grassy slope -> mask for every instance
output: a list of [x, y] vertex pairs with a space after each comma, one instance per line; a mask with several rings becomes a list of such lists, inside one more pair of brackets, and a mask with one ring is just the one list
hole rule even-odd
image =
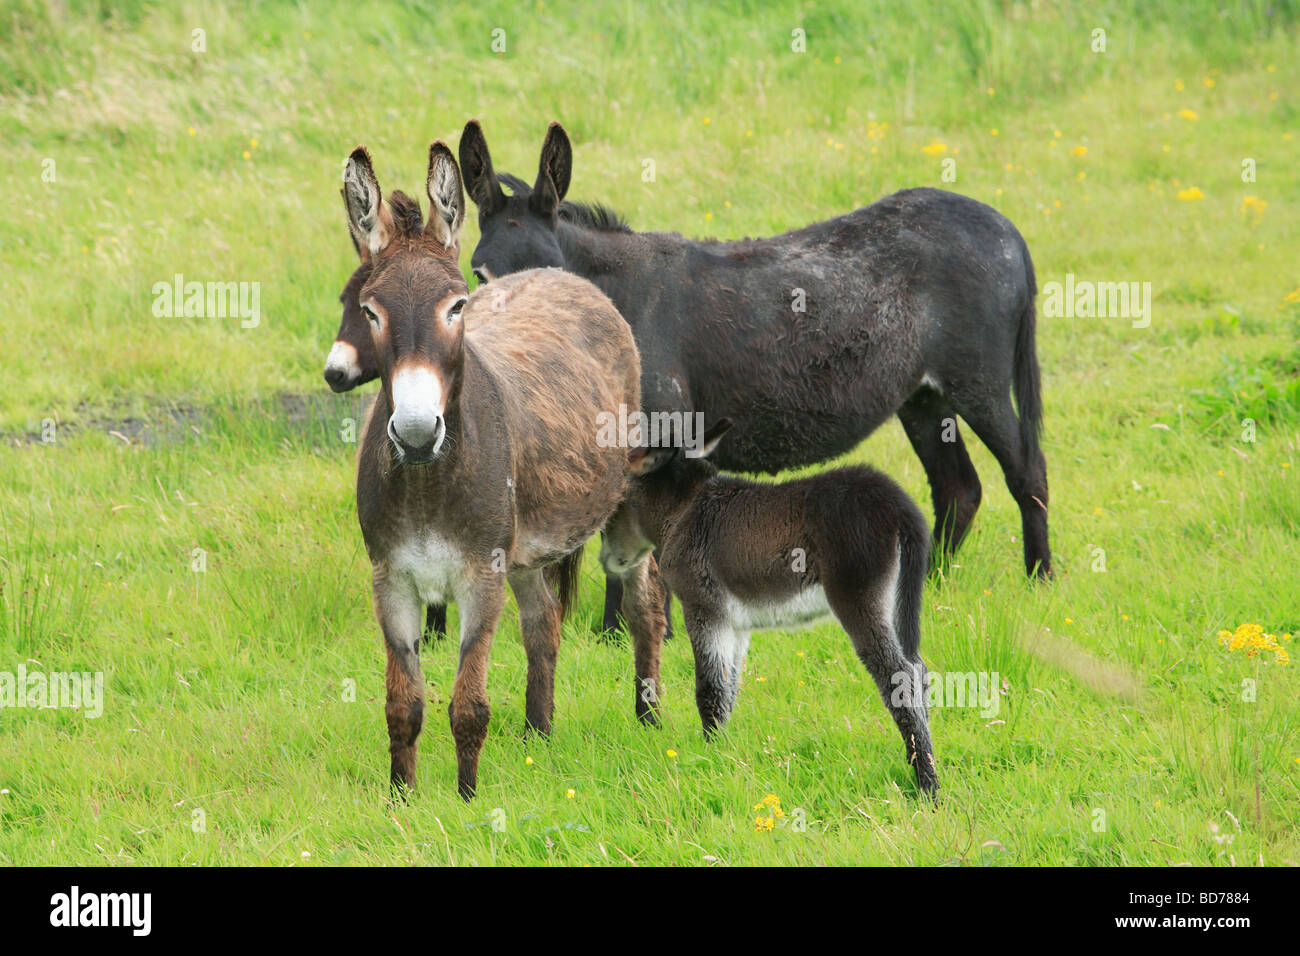
[[[1, 671], [33, 658], [53, 670], [105, 670], [110, 694], [99, 721], [58, 712], [0, 711], [0, 862], [368, 862], [952, 862], [1091, 863], [1300, 862], [1300, 745], [1295, 671], [1224, 654], [1213, 634], [1248, 620], [1299, 633], [1300, 421], [1286, 404], [1244, 445], [1229, 390], [1211, 410], [1193, 392], [1221, 389], [1228, 363], [1295, 374], [1297, 259], [1297, 34], [1247, 16], [1201, 31], [1213, 14], [1132, 2], [1081, 12], [942, 3], [906, 14], [849, 2], [797, 15], [793, 6], [637, 9], [611, 4], [597, 17], [538, 3], [529, 13], [358, 4], [333, 22], [269, 4], [239, 11], [135, 9], [105, 21], [80, 8], [53, 20], [33, 4], [7, 8], [0, 57], [0, 129], [9, 148], [0, 174], [12, 205], [0, 228], [6, 363], [0, 429], [11, 433], [186, 401], [215, 407], [184, 442], [146, 448], [87, 430], [47, 447], [0, 448]], [[343, 403], [306, 428], [248, 397], [315, 391], [351, 258], [336, 196], [339, 162], [358, 140], [371, 147], [384, 185], [417, 187], [429, 138], [453, 141], [466, 117], [482, 118], [500, 167], [531, 174], [546, 121], [562, 118], [576, 142], [574, 197], [607, 200], [640, 227], [724, 235], [771, 233], [859, 205], [897, 187], [939, 183], [941, 159], [957, 158], [957, 189], [998, 206], [1026, 233], [1041, 279], [1151, 280], [1158, 300], [1149, 330], [1118, 320], [1041, 320], [1057, 583], [1034, 590], [1021, 581], [1017, 517], [989, 454], [971, 439], [986, 504], [956, 567], [927, 593], [924, 654], [934, 670], [996, 670], [1009, 684], [997, 723], [957, 708], [933, 716], [945, 795], [937, 811], [920, 810], [885, 712], [837, 628], [759, 636], [728, 738], [705, 746], [692, 708], [689, 646], [678, 640], [666, 649], [667, 727], [655, 734], [633, 725], [630, 654], [588, 637], [601, 594], [593, 564], [560, 655], [556, 737], [547, 745], [521, 738], [524, 662], [512, 609], [501, 627], [490, 690], [495, 710], [475, 805], [454, 799], [452, 744], [442, 714], [455, 663], [450, 645], [425, 655], [431, 697], [418, 796], [405, 807], [386, 802], [382, 664], [351, 500], [351, 446], [338, 439]], [[263, 323], [153, 317], [151, 287], [179, 271], [189, 278], [261, 282]], [[924, 474], [894, 423], [849, 458], [876, 462], [928, 503]], [[751, 806], [770, 791], [808, 816], [809, 832], [753, 833]], [[1092, 27], [1109, 29], [1109, 52], [1088, 52]], [[789, 53], [790, 29], [807, 29], [808, 54]], [[1259, 182], [1240, 183], [1241, 157], [1258, 159]], [[489, 50], [494, 26], [507, 28], [507, 55]], [[207, 53], [189, 52], [193, 27], [207, 30]], [[1239, 699], [1244, 677], [1260, 681], [1255, 704]], [[206, 574], [190, 572], [193, 548], [208, 552]], [[1260, 217], [1241, 209], [1247, 194], [1269, 203]], [[1105, 548], [1107, 573], [1092, 573], [1094, 547]], [[42, 159], [56, 160], [57, 181], [41, 182]], [[656, 182], [641, 182], [644, 158], [656, 159]], [[487, 825], [499, 806], [506, 832]]]

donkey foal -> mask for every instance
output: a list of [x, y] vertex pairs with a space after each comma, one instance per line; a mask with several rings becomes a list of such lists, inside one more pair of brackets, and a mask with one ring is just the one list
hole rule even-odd
[[938, 785], [925, 701], [896, 691], [926, 686], [926, 670], [919, 654], [921, 597], [929, 563], [930, 533], [923, 515], [905, 492], [885, 476], [865, 467], [845, 468], [782, 484], [763, 484], [722, 475], [705, 459], [732, 424], [725, 418], [708, 430], [696, 458], [678, 448], [635, 448], [629, 454], [630, 472], [635, 476], [626, 498], [606, 527], [600, 558], [607, 572], [620, 576], [639, 569], [647, 552], [659, 547], [661, 577], [680, 598], [695, 658], [697, 704], [707, 737], [725, 723], [736, 701], [751, 630], [807, 623], [830, 612], [847, 631], [902, 735], [921, 790], [933, 797]]

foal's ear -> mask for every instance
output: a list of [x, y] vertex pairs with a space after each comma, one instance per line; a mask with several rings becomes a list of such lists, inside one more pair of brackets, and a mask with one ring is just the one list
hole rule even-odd
[[461, 230], [464, 222], [466, 205], [460, 170], [450, 149], [443, 141], [439, 140], [430, 145], [427, 184], [427, 191], [431, 204], [431, 214], [425, 230], [432, 230], [434, 236], [447, 248], [458, 246]]
[[716, 448], [720, 441], [733, 426], [733, 422], [728, 418], [721, 418], [706, 430], [703, 436], [701, 448], [695, 457], [708, 458]]
[[388, 245], [394, 233], [391, 213], [383, 202], [380, 188], [368, 153], [363, 146], [358, 146], [349, 157], [343, 175], [343, 196], [348, 215], [349, 226], [354, 242], [364, 263], [377, 255]]
[[566, 194], [570, 183], [572, 163], [572, 147], [566, 132], [558, 122], [551, 122], [542, 148], [538, 177], [529, 199], [536, 211], [544, 215], [553, 215]]
[[463, 131], [458, 148], [460, 164], [469, 198], [479, 206], [483, 215], [492, 215], [505, 205], [506, 198], [493, 168], [486, 140], [478, 120], [470, 120]]
[[640, 476], [647, 475], [665, 466], [677, 452], [677, 448], [667, 447], [635, 447], [629, 450], [627, 457], [629, 467], [628, 472], [633, 476]]

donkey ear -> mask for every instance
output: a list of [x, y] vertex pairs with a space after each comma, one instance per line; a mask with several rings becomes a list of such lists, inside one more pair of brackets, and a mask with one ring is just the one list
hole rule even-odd
[[542, 149], [537, 180], [529, 199], [535, 210], [544, 215], [552, 215], [566, 194], [570, 183], [572, 163], [572, 150], [570, 141], [563, 127], [558, 122], [551, 122]]
[[344, 203], [345, 213], [348, 217], [349, 223], [349, 236], [356, 252], [363, 263], [370, 263], [370, 257], [368, 251], [358, 242], [357, 238], [350, 225], [351, 217], [347, 198], [346, 187], [340, 189], [340, 196]]
[[669, 447], [635, 447], [629, 450], [627, 457], [629, 467], [628, 472], [633, 476], [640, 476], [647, 475], [665, 466], [676, 453], [676, 449]]
[[708, 458], [716, 448], [720, 441], [733, 426], [733, 422], [728, 418], [723, 418], [718, 420], [706, 430], [703, 436], [700, 450], [691, 457]]
[[463, 131], [458, 148], [460, 164], [469, 198], [479, 206], [482, 214], [491, 215], [505, 205], [506, 198], [493, 168], [486, 140], [478, 120], [470, 120]]
[[383, 202], [379, 185], [368, 152], [359, 145], [351, 154], [346, 164], [343, 179], [343, 195], [348, 215], [350, 231], [364, 261], [379, 254], [388, 244], [394, 234], [391, 213]]
[[458, 246], [461, 230], [464, 222], [466, 201], [459, 167], [449, 147], [439, 139], [430, 145], [427, 185], [427, 191], [431, 204], [431, 214], [425, 229], [433, 231], [434, 236], [447, 248]]

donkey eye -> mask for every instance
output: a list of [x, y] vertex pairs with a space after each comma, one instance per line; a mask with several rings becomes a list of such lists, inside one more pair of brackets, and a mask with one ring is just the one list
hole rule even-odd
[[463, 297], [455, 302], [448, 311], [446, 319], [447, 324], [450, 324], [459, 318], [463, 307], [467, 304], [467, 299]]
[[379, 324], [379, 319], [375, 312], [367, 306], [362, 305], [362, 313], [369, 322], [377, 328]]

